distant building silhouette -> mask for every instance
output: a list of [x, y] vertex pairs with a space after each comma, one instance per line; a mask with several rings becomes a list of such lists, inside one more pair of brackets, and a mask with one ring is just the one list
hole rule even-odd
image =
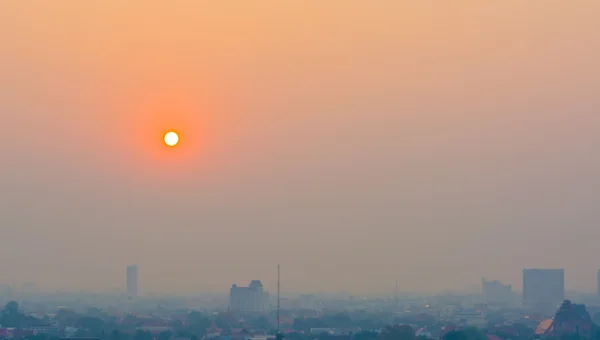
[[485, 299], [487, 303], [502, 303], [507, 301], [511, 299], [512, 291], [512, 286], [503, 284], [497, 280], [491, 281], [487, 281], [484, 277], [482, 280], [482, 291], [484, 295]]
[[263, 290], [263, 286], [260, 280], [253, 280], [248, 287], [240, 287], [235, 284], [231, 286], [230, 295], [230, 311], [256, 312], [262, 312], [267, 310], [269, 305], [269, 294]]
[[541, 304], [559, 304], [563, 301], [565, 296], [564, 291], [564, 269], [523, 269], [523, 304], [531, 306]]
[[597, 293], [599, 297], [600, 295], [600, 270], [598, 270], [597, 275]]
[[127, 294], [129, 299], [132, 299], [138, 296], [138, 266], [136, 265], [129, 265], [131, 266], [127, 266], [126, 275]]

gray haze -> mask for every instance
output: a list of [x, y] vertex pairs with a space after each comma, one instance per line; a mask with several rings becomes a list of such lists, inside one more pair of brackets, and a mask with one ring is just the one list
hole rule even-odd
[[[226, 291], [231, 284], [260, 279], [273, 291], [277, 264], [281, 262], [284, 291], [392, 292], [397, 278], [402, 291], [435, 291], [475, 285], [483, 275], [520, 286], [522, 267], [565, 267], [567, 289], [592, 290], [600, 263], [598, 195], [599, 190], [600, 96], [600, 3], [596, 1], [467, 1], [458, 3], [333, 1], [303, 3], [258, 1], [246, 2], [146, 1], [90, 2], [64, 0], [49, 2], [4, 1], [0, 6], [0, 137], [3, 155], [0, 177], [0, 269], [7, 284], [35, 281], [43, 288], [104, 290], [125, 285], [125, 265], [139, 264], [141, 292]], [[160, 143], [163, 131], [173, 128], [181, 132], [181, 146], [169, 150]]]

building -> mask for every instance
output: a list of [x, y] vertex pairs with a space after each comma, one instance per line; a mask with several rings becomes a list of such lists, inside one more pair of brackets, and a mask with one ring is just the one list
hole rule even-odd
[[268, 310], [269, 302], [269, 294], [263, 290], [263, 286], [260, 280], [253, 280], [248, 287], [240, 287], [234, 284], [230, 291], [230, 311], [255, 312], [262, 312]]
[[597, 275], [597, 291], [599, 297], [600, 295], [600, 270], [598, 270]]
[[127, 294], [129, 299], [132, 299], [138, 296], [138, 266], [136, 265], [129, 265], [131, 266], [127, 266], [126, 276]]
[[526, 305], [531, 306], [543, 304], [553, 304], [558, 305], [563, 301], [565, 296], [564, 289], [564, 269], [523, 269], [523, 303]]
[[553, 338], [557, 339], [562, 338], [591, 338], [595, 327], [593, 322], [585, 306], [586, 305], [573, 304], [566, 299], [555, 314], [554, 318], [545, 320], [540, 323], [536, 329], [535, 333], [538, 338]]
[[485, 313], [483, 311], [477, 310], [474, 308], [459, 308], [454, 311], [453, 320], [456, 324], [464, 326], [484, 327], [488, 324]]
[[487, 303], [503, 303], [508, 301], [511, 299], [512, 291], [512, 286], [503, 284], [497, 280], [492, 281], [488, 281], [484, 278], [482, 281], [482, 291], [484, 296]]

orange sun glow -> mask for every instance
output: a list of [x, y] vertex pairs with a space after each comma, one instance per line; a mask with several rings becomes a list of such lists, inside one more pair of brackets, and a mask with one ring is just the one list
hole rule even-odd
[[172, 131], [168, 132], [164, 135], [164, 142], [167, 146], [171, 147], [176, 146], [179, 142], [179, 137], [177, 133]]

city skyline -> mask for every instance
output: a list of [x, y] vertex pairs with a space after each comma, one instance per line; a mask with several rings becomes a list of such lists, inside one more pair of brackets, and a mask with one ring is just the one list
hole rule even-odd
[[[398, 294], [421, 294], [426, 295], [431, 294], [450, 293], [467, 294], [480, 293], [486, 296], [486, 286], [489, 289], [492, 295], [501, 294], [508, 289], [509, 294], [516, 293], [523, 297], [523, 301], [527, 300], [525, 290], [527, 275], [531, 276], [532, 273], [546, 273], [560, 272], [562, 279], [562, 284], [563, 298], [565, 293], [590, 293], [594, 292], [600, 296], [600, 269], [597, 270], [596, 285], [596, 291], [584, 290], [573, 290], [566, 287], [564, 283], [568, 277], [568, 273], [565, 273], [564, 269], [550, 268], [523, 268], [520, 284], [514, 285], [498, 278], [488, 280], [489, 278], [482, 278], [479, 284], [472, 283], [458, 289], [445, 289], [435, 292], [430, 292], [398, 290], [398, 284], [403, 281], [397, 279], [394, 286], [394, 292], [388, 291], [372, 291], [350, 292], [342, 288], [331, 291], [294, 291], [288, 292], [289, 295], [318, 294], [323, 294], [334, 293], [366, 295], [389, 296]], [[139, 285], [138, 266], [134, 264], [126, 266], [126, 280], [124, 285], [120, 288], [117, 286], [106, 287], [95, 292], [115, 292], [115, 289], [127, 295], [130, 299], [140, 296], [138, 285]], [[4, 281], [2, 284], [5, 288], [8, 287], [15, 291], [30, 292], [52, 292], [45, 290], [35, 282], [28, 282], [15, 286], [8, 285]], [[214, 293], [232, 295], [232, 292], [227, 293], [220, 287], [214, 290], [204, 290], [205, 293], [214, 294]], [[145, 294], [153, 295], [162, 293], [169, 294], [175, 293], [171, 291], [147, 291]], [[539, 282], [535, 284], [535, 290], [539, 290], [545, 283], [545, 279]], [[268, 286], [271, 290], [276, 289], [278, 283], [268, 282]], [[251, 285], [258, 282], [262, 290], [262, 280], [251, 280]], [[193, 291], [183, 292], [195, 294], [202, 293], [201, 289]], [[233, 288], [241, 288], [237, 284], [233, 284]], [[76, 289], [80, 292], [86, 290]]]
[[600, 339], [600, 254], [596, 242], [600, 237], [600, 152], [600, 5], [600, 1], [531, 0], [527, 1], [275, 1], [269, 0], [193, 1], [136, 0], [98, 1], [67, 0], [37, 1], [0, 1], [0, 270], [0, 340], [513, 340]]

